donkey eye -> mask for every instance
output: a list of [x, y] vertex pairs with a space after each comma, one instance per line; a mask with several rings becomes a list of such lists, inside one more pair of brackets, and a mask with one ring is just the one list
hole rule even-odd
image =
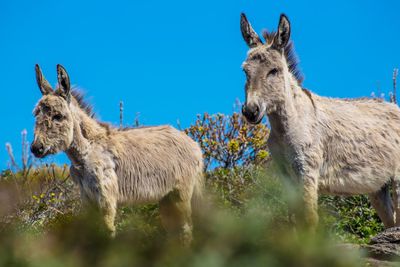
[[63, 117], [61, 114], [58, 114], [54, 115], [52, 119], [55, 121], [60, 121], [64, 118]]
[[278, 73], [278, 69], [276, 68], [271, 69], [268, 73], [267, 76], [267, 77], [270, 76], [274, 76]]

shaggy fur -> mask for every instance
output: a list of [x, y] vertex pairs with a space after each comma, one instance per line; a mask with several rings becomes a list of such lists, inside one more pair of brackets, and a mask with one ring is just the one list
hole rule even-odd
[[199, 145], [182, 132], [169, 126], [149, 127], [120, 130], [94, 120], [91, 107], [84, 102], [82, 95], [70, 90], [69, 79], [65, 70], [58, 64], [59, 88], [54, 92], [42, 87], [47, 85], [38, 65], [36, 69], [39, 86], [43, 94], [34, 111], [36, 120], [34, 141], [32, 145], [32, 151], [38, 158], [61, 151], [65, 151], [71, 161], [71, 176], [80, 189], [82, 198], [85, 203], [91, 203], [100, 208], [104, 216], [104, 222], [113, 235], [115, 231], [114, 221], [118, 202], [145, 203], [160, 202], [160, 211], [163, 224], [168, 232], [177, 233], [184, 244], [189, 244], [192, 238], [191, 201], [201, 196], [203, 184], [203, 168], [202, 153]]
[[[259, 123], [265, 114], [271, 123], [271, 131], [268, 143], [273, 159], [280, 165], [281, 174], [301, 188], [304, 209], [297, 213], [310, 228], [314, 229], [318, 221], [317, 202], [319, 193], [346, 195], [361, 194], [369, 194], [372, 204], [386, 227], [400, 225], [400, 213], [398, 197], [398, 182], [400, 178], [400, 110], [397, 105], [368, 98], [348, 100], [322, 97], [301, 88], [297, 73], [293, 71], [292, 64], [285, 51], [290, 43], [290, 23], [286, 17], [282, 14], [277, 33], [265, 44], [252, 45], [243, 67], [247, 75], [246, 90], [246, 102], [243, 113], [251, 123]], [[394, 199], [393, 206], [388, 188], [391, 177], [395, 182]], [[242, 23], [247, 20], [242, 14]], [[256, 34], [253, 30], [247, 34]], [[257, 39], [254, 35], [251, 39]], [[244, 36], [247, 41], [249, 37]]]

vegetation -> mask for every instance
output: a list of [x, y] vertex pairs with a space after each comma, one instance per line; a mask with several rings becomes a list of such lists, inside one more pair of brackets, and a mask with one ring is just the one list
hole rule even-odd
[[[22, 131], [22, 157], [20, 161], [15, 159], [11, 144], [6, 144], [10, 166], [0, 174], [0, 266], [208, 266], [362, 266], [369, 265], [358, 256], [337, 246], [337, 242], [367, 243], [371, 237], [383, 230], [383, 226], [366, 196], [340, 197], [324, 196], [320, 198], [320, 228], [316, 236], [311, 236], [301, 229], [294, 232], [289, 222], [287, 211], [287, 199], [294, 197], [275, 174], [266, 143], [270, 131], [265, 125], [249, 126], [238, 112], [231, 116], [202, 114], [198, 116], [195, 123], [184, 131], [201, 145], [205, 159], [207, 196], [201, 209], [196, 213], [194, 243], [191, 249], [184, 248], [168, 239], [160, 224], [157, 205], [133, 206], [120, 207], [117, 222], [118, 233], [116, 239], [110, 239], [102, 229], [96, 212], [82, 210], [78, 191], [70, 179], [68, 165], [61, 166], [36, 162], [29, 152], [26, 131]], [[396, 85], [397, 69], [393, 74], [393, 91], [389, 100], [396, 103]], [[123, 106], [121, 102], [120, 126], [122, 127], [122, 114]], [[139, 120], [135, 118], [135, 126], [139, 126]]]
[[168, 241], [160, 224], [157, 205], [120, 207], [117, 222], [118, 234], [115, 240], [110, 240], [102, 230], [95, 212], [82, 212], [79, 193], [69, 177], [68, 166], [36, 163], [29, 154], [25, 131], [23, 135], [21, 164], [14, 157], [11, 145], [7, 145], [11, 166], [1, 173], [0, 186], [1, 205], [0, 210], [0, 265], [15, 266], [68, 266], [107, 265], [128, 266], [283, 266], [291, 265], [302, 266], [357, 266], [363, 264], [357, 256], [345, 251], [338, 256], [335, 241], [363, 243], [382, 229], [382, 225], [365, 196], [347, 198], [335, 197], [321, 197], [321, 233], [313, 238], [300, 231], [295, 235], [291, 229], [287, 214], [287, 202], [288, 192], [274, 172], [266, 144], [269, 132], [265, 125], [251, 126], [245, 123], [240, 114], [236, 113], [230, 116], [220, 114], [199, 116], [193, 125], [184, 131], [201, 144], [207, 165], [206, 184], [209, 195], [203, 210], [195, 218], [195, 242], [190, 250]]

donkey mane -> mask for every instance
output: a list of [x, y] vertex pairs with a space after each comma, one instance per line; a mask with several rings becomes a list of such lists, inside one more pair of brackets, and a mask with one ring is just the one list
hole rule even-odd
[[[310, 99], [315, 109], [315, 104], [312, 97], [312, 93], [307, 89], [302, 87], [303, 79], [304, 81], [304, 76], [299, 66], [299, 60], [297, 55], [295, 51], [293, 42], [290, 40], [286, 46], [284, 50], [284, 55], [286, 59], [288, 66], [289, 70], [295, 78], [302, 89]], [[341, 98], [338, 100], [349, 102], [375, 102], [379, 103], [386, 102], [382, 98], [362, 97], [357, 98]], [[273, 41], [275, 37], [276, 33], [275, 31], [271, 31], [263, 30], [262, 35], [268, 45], [272, 45]]]
[[[300, 86], [302, 85], [304, 78], [304, 76], [301, 71], [299, 67], [299, 60], [296, 53], [295, 52], [294, 46], [292, 41], [289, 41], [284, 49], [284, 55], [288, 64], [289, 71], [291, 72], [297, 81]], [[266, 30], [265, 29], [262, 33], [262, 34], [267, 44], [272, 44], [273, 41], [276, 34], [274, 31], [270, 32]]]
[[71, 94], [76, 101], [76, 102], [81, 110], [85, 112], [89, 117], [95, 119], [98, 124], [105, 129], [106, 129], [107, 135], [109, 135], [111, 131], [111, 128], [115, 128], [113, 126], [108, 123], [100, 121], [96, 119], [96, 115], [93, 110], [93, 106], [86, 101], [85, 98], [85, 94], [78, 88], [80, 87], [73, 87], [71, 90]]
[[80, 88], [74, 87], [71, 91], [71, 93], [73, 97], [76, 101], [79, 106], [89, 117], [94, 118], [95, 116], [95, 114], [93, 110], [93, 106], [86, 101], [85, 102], [84, 96], [85, 96], [83, 92], [78, 89]]
[[144, 129], [149, 128], [160, 127], [158, 126], [144, 126], [140, 125], [142, 126], [125, 126], [122, 128], [118, 128], [118, 131], [128, 131], [138, 129]]
[[349, 102], [374, 102], [381, 103], [385, 102], [385, 100], [381, 98], [375, 97], [360, 97], [356, 98], [341, 98], [341, 100]]

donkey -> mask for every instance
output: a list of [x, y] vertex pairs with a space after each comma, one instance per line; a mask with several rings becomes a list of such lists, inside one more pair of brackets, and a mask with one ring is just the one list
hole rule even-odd
[[199, 145], [185, 134], [169, 126], [118, 129], [94, 119], [94, 114], [91, 107], [83, 99], [83, 95], [71, 87], [69, 77], [65, 69], [61, 65], [57, 65], [58, 85], [55, 91], [46, 80], [39, 66], [36, 64], [36, 79], [42, 95], [34, 110], [35, 122], [34, 140], [31, 146], [32, 153], [39, 158], [62, 151], [66, 153], [71, 162], [70, 173], [73, 180], [79, 187], [83, 202], [97, 207], [102, 214], [104, 223], [111, 235], [115, 236], [115, 227], [114, 222], [118, 203], [150, 203], [159, 201], [162, 224], [169, 234], [174, 234], [186, 245], [190, 244], [192, 237], [192, 225], [191, 214], [193, 202], [201, 198], [203, 183], [203, 166], [202, 153]]
[[[291, 27], [288, 19], [283, 13], [280, 18], [277, 32], [264, 32], [264, 44], [248, 21], [244, 13], [242, 14], [240, 23], [242, 35], [250, 49], [242, 66], [247, 78], [245, 87], [246, 99], [241, 111], [250, 123], [259, 124], [265, 114], [268, 118], [271, 128], [268, 144], [273, 160], [277, 163], [280, 174], [288, 179], [300, 191], [301, 201], [300, 209], [292, 203], [289, 208], [290, 218], [296, 217], [297, 223], [303, 223], [309, 230], [314, 231], [318, 223], [317, 202], [319, 193], [341, 195], [368, 194], [372, 204], [386, 228], [400, 225], [400, 215], [398, 182], [400, 178], [400, 110], [397, 105], [377, 99], [364, 98], [358, 99], [338, 99], [319, 96], [302, 87], [302, 77], [297, 67], [298, 63], [290, 37]], [[388, 185], [392, 181], [395, 186], [392, 201]]]

